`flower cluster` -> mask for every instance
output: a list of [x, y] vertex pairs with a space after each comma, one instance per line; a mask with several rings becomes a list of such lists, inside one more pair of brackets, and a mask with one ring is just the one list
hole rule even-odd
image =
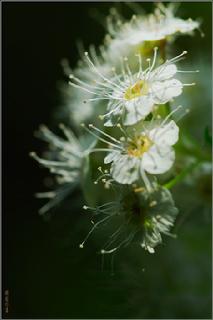
[[[98, 200], [94, 193], [94, 205], [87, 203], [83, 208], [91, 211], [98, 220], [93, 226], [86, 238], [80, 245], [82, 249], [85, 242], [94, 229], [110, 224], [114, 230], [100, 250], [102, 254], [115, 252], [119, 248], [126, 246], [132, 241], [139, 239], [140, 245], [151, 253], [155, 251], [155, 247], [162, 242], [162, 234], [171, 235], [170, 231], [174, 224], [178, 211], [167, 187], [176, 174], [175, 165], [175, 146], [179, 139], [179, 127], [177, 123], [177, 114], [182, 117], [188, 110], [181, 106], [174, 107], [170, 102], [182, 94], [184, 87], [196, 85], [193, 83], [184, 83], [183, 72], [198, 72], [179, 70], [177, 63], [186, 57], [186, 50], [173, 57], [167, 57], [167, 49], [179, 34], [192, 34], [194, 30], [199, 28], [199, 23], [190, 19], [186, 20], [175, 17], [173, 4], [167, 5], [157, 4], [153, 14], [146, 15], [135, 14], [130, 21], [126, 21], [113, 9], [107, 19], [107, 35], [102, 46], [98, 50], [92, 45], [88, 51], [83, 53], [76, 69], [70, 70], [68, 66], [64, 61], [64, 68], [69, 77], [68, 102], [67, 111], [76, 136], [67, 128], [61, 126], [66, 140], [57, 136], [45, 127], [41, 128], [39, 136], [53, 146], [46, 159], [40, 158], [35, 153], [31, 154], [38, 162], [57, 176], [57, 182], [61, 185], [57, 191], [44, 193], [44, 196], [51, 197], [51, 201], [40, 210], [43, 213], [70, 192], [78, 184], [85, 180], [85, 159], [89, 160], [91, 176], [96, 176], [96, 169], [102, 172], [95, 181], [95, 185], [101, 181], [102, 195]], [[113, 189], [115, 200], [112, 194], [105, 189]], [[101, 204], [105, 196], [106, 204]], [[85, 199], [87, 191], [84, 187]]]

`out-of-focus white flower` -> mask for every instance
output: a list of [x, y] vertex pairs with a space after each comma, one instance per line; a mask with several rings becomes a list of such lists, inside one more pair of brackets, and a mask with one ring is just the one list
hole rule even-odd
[[[120, 125], [119, 127], [125, 135], [118, 140], [103, 132], [92, 125], [89, 126], [95, 131], [97, 131], [103, 135], [97, 138], [109, 145], [109, 149], [97, 149], [91, 150], [91, 152], [102, 151], [110, 153], [104, 158], [104, 163], [107, 164], [112, 163], [110, 171], [114, 180], [122, 184], [130, 184], [142, 178], [148, 190], [151, 190], [151, 186], [145, 172], [152, 174], [161, 174], [167, 172], [173, 165], [175, 158], [175, 153], [172, 147], [178, 140], [179, 129], [173, 120], [168, 121], [168, 116], [163, 122], [155, 121], [144, 123], [142, 130], [135, 131], [134, 129], [132, 133], [127, 133]], [[93, 131], [86, 129], [94, 135]]]
[[105, 120], [105, 126], [113, 126], [121, 120], [124, 125], [132, 125], [145, 118], [149, 113], [153, 111], [154, 106], [160, 104], [164, 104], [182, 93], [182, 87], [189, 85], [194, 85], [194, 83], [190, 84], [184, 84], [174, 78], [175, 75], [178, 71], [175, 63], [185, 55], [186, 51], [172, 59], [168, 60], [157, 68], [155, 68], [155, 64], [157, 55], [157, 48], [155, 48], [153, 61], [148, 60], [149, 64], [148, 68], [143, 71], [142, 66], [141, 56], [138, 54], [139, 64], [138, 72], [133, 74], [129, 68], [128, 61], [124, 61], [123, 70], [122, 74], [115, 74], [113, 77], [109, 78], [100, 73], [89, 57], [87, 52], [86, 55], [89, 66], [94, 73], [96, 73], [99, 80], [93, 79], [93, 82], [89, 83], [84, 82], [73, 75], [70, 83], [72, 86], [93, 94], [94, 98], [88, 99], [89, 102], [99, 100], [108, 101], [108, 112], [100, 117]]
[[142, 45], [146, 42], [154, 42], [159, 41], [167, 39], [171, 40], [173, 38], [177, 35], [182, 34], [191, 34], [194, 30], [199, 28], [199, 22], [195, 21], [191, 19], [185, 20], [174, 16], [174, 4], [172, 3], [166, 6], [162, 4], [158, 4], [153, 14], [145, 15], [133, 15], [132, 19], [128, 22], [122, 22], [122, 19], [117, 15], [115, 10], [113, 10], [111, 15], [107, 18], [107, 27], [111, 40], [108, 36], [108, 55], [113, 58], [113, 53], [117, 52], [128, 55], [128, 51], [131, 51], [134, 46], [136, 51]]
[[83, 136], [79, 141], [75, 136], [72, 131], [61, 124], [60, 126], [66, 138], [66, 140], [56, 135], [49, 130], [46, 126], [42, 125], [36, 135], [43, 140], [49, 143], [49, 151], [46, 159], [39, 157], [34, 151], [29, 154], [44, 167], [48, 168], [50, 172], [56, 175], [56, 180], [59, 186], [56, 190], [37, 194], [37, 197], [42, 198], [50, 198], [51, 200], [44, 206], [39, 210], [40, 214], [44, 214], [51, 208], [64, 199], [80, 182], [82, 172], [82, 168], [84, 157], [88, 154], [88, 150], [93, 147], [96, 142], [95, 139], [91, 140], [91, 136]]
[[[100, 112], [103, 112], [104, 108], [103, 101], [101, 104], [99, 100], [91, 102], [90, 100], [94, 98], [94, 94], [87, 90], [81, 91], [77, 90], [69, 85], [64, 83], [61, 87], [64, 103], [64, 112], [69, 118], [72, 124], [78, 127], [82, 122], [86, 123], [89, 122], [100, 114]], [[77, 77], [81, 79], [82, 83], [91, 83], [95, 86], [95, 80], [99, 79], [99, 77], [88, 65], [85, 55], [80, 52], [81, 59], [79, 60], [77, 68], [73, 70], [70, 68], [68, 63], [66, 59], [63, 60], [62, 63], [65, 75], [71, 78]], [[107, 60], [104, 59], [105, 55], [105, 50], [100, 46], [98, 55], [97, 51], [94, 46], [91, 45], [89, 48], [89, 52], [93, 63], [99, 72], [107, 77], [111, 71], [111, 66], [107, 65]]]
[[102, 234], [108, 234], [104, 231], [104, 227], [107, 225], [107, 232], [113, 230], [105, 244], [102, 246], [101, 253], [104, 254], [113, 254], [119, 249], [127, 246], [134, 241], [135, 243], [139, 243], [142, 247], [150, 253], [155, 253], [155, 247], [162, 242], [162, 234], [173, 236], [170, 232], [174, 224], [178, 211], [174, 204], [174, 202], [170, 193], [167, 189], [158, 186], [150, 192], [148, 192], [142, 188], [133, 189], [127, 186], [122, 188], [118, 187], [115, 200], [95, 208], [84, 206], [83, 209], [93, 211], [94, 217], [97, 221], [96, 224], [93, 220], [93, 226], [82, 243], [80, 244], [80, 248], [83, 248], [85, 243], [96, 228], [100, 228], [102, 230]]

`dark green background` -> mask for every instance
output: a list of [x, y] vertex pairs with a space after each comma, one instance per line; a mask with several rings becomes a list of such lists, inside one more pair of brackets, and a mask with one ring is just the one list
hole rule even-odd
[[[3, 156], [3, 290], [9, 289], [9, 314], [3, 314], [8, 318], [183, 318], [211, 318], [211, 227], [210, 210], [205, 202], [198, 206], [193, 206], [193, 200], [188, 204], [190, 213], [179, 228], [177, 240], [166, 239], [165, 245], [158, 247], [156, 255], [150, 255], [134, 245], [122, 251], [115, 258], [115, 276], [110, 275], [110, 259], [107, 259], [103, 271], [101, 271], [101, 257], [96, 253], [99, 247], [95, 240], [91, 239], [83, 251], [77, 247], [89, 228], [89, 220], [82, 215], [78, 207], [81, 200], [78, 191], [59, 208], [54, 213], [50, 222], [45, 221], [36, 213], [42, 203], [33, 197], [34, 192], [42, 190], [42, 181], [47, 174], [46, 170], [42, 170], [27, 156], [30, 150], [42, 151], [43, 145], [33, 137], [33, 133], [40, 123], [53, 124], [52, 113], [60, 103], [60, 96], [57, 87], [57, 82], [64, 79], [60, 64], [60, 59], [67, 56], [74, 67], [78, 56], [75, 44], [77, 39], [82, 39], [86, 46], [91, 43], [100, 44], [106, 30], [92, 17], [97, 9], [101, 15], [105, 15], [110, 7], [111, 3], [3, 3]], [[190, 50], [190, 58], [196, 53], [204, 64], [210, 65], [211, 49], [211, 3], [182, 3], [179, 12], [183, 17], [202, 18], [206, 38], [201, 38], [198, 32], [195, 38], [183, 37], [176, 42], [180, 50]], [[152, 3], [142, 3], [143, 7], [149, 12], [152, 7]], [[127, 14], [131, 11], [124, 4], [121, 9]], [[184, 206], [180, 200], [178, 204], [184, 212]], [[201, 91], [199, 97], [206, 103]], [[211, 105], [201, 106], [210, 110]], [[210, 80], [206, 83], [211, 88]]]

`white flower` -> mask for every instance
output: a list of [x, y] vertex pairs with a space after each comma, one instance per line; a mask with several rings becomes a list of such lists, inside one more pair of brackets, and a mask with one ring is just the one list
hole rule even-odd
[[146, 42], [154, 42], [172, 38], [179, 34], [191, 34], [193, 30], [198, 29], [199, 27], [199, 23], [191, 19], [185, 20], [178, 18], [174, 16], [174, 4], [171, 4], [166, 7], [162, 4], [158, 4], [158, 8], [155, 9], [154, 14], [144, 15], [133, 15], [132, 19], [128, 22], [123, 23], [118, 15], [113, 11], [112, 15], [108, 17], [108, 27], [107, 25], [108, 32], [112, 39], [108, 43], [108, 55], [113, 58], [113, 55], [116, 51], [127, 55], [129, 51], [133, 48], [137, 49]]
[[72, 132], [72, 131], [65, 127], [61, 124], [60, 126], [66, 138], [66, 140], [56, 135], [49, 130], [46, 126], [42, 125], [36, 135], [43, 140], [49, 143], [49, 150], [47, 153], [46, 159], [39, 157], [34, 151], [29, 154], [44, 167], [48, 168], [50, 172], [56, 175], [56, 180], [59, 186], [56, 190], [36, 194], [38, 198], [50, 198], [51, 200], [44, 206], [39, 210], [40, 214], [44, 214], [51, 208], [64, 199], [80, 182], [82, 171], [83, 161], [89, 150], [94, 147], [95, 141], [91, 140], [91, 136], [84, 136], [78, 140]]
[[157, 48], [154, 49], [154, 56], [152, 64], [149, 59], [149, 65], [147, 69], [143, 71], [142, 66], [141, 56], [138, 54], [139, 64], [138, 73], [132, 74], [127, 61], [125, 61], [122, 74], [115, 74], [112, 78], [108, 78], [100, 73], [88, 56], [86, 52], [86, 56], [89, 64], [94, 73], [96, 73], [101, 81], [94, 78], [94, 83], [88, 84], [84, 83], [79, 79], [75, 77], [70, 84], [85, 91], [92, 92], [96, 98], [89, 99], [89, 101], [108, 100], [108, 112], [100, 117], [105, 119], [105, 126], [112, 126], [118, 123], [121, 119], [124, 125], [132, 125], [143, 119], [152, 112], [155, 105], [164, 104], [182, 93], [183, 86], [191, 85], [195, 84], [184, 84], [180, 81], [174, 78], [175, 75], [178, 71], [175, 63], [187, 53], [185, 51], [181, 54], [172, 59], [168, 60], [155, 69], [155, 65], [157, 53]]
[[[70, 122], [78, 128], [81, 123], [84, 122], [86, 123], [97, 117], [99, 113], [104, 111], [103, 102], [101, 105], [99, 100], [93, 101], [94, 93], [89, 90], [84, 90], [83, 92], [72, 87], [66, 83], [66, 84], [61, 85], [61, 90], [63, 97], [63, 114], [68, 117]], [[63, 59], [62, 64], [64, 71], [65, 75], [69, 77], [72, 81], [75, 77], [81, 78], [81, 83], [94, 83], [94, 77], [97, 81], [98, 78], [97, 75], [88, 65], [87, 60], [82, 52], [80, 52], [80, 58], [81, 58], [78, 62], [78, 66], [72, 71], [66, 59]], [[94, 46], [89, 46], [89, 52], [93, 63], [99, 72], [105, 75], [109, 75], [111, 68], [107, 63], [104, 58], [105, 50], [99, 47], [99, 56]], [[60, 113], [58, 118], [61, 118]]]
[[[93, 125], [89, 125], [94, 131], [84, 128], [100, 140], [108, 144], [109, 148], [99, 148], [91, 150], [91, 152], [108, 152], [108, 155], [104, 159], [104, 163], [107, 164], [111, 163], [111, 167], [110, 172], [114, 180], [121, 184], [130, 184], [142, 178], [148, 190], [151, 190], [151, 186], [146, 174], [146, 172], [150, 174], [161, 174], [167, 172], [173, 165], [175, 158], [175, 153], [172, 147], [178, 140], [179, 129], [173, 120], [168, 121], [169, 116], [179, 108], [179, 107], [169, 115], [161, 122], [154, 120], [150, 122], [144, 122], [143, 129], [135, 130], [133, 128], [131, 132], [126, 131], [119, 125], [118, 125], [124, 134], [124, 136], [120, 138], [120, 141], [100, 130]], [[95, 136], [94, 130], [103, 135], [101, 136]]]
[[[102, 247], [101, 252], [103, 254], [113, 254], [119, 249], [127, 246], [134, 241], [150, 253], [155, 253], [155, 247], [162, 242], [162, 234], [163, 234], [175, 237], [170, 231], [174, 224], [178, 211], [175, 205], [170, 192], [163, 187], [157, 186], [150, 192], [143, 190], [144, 188], [133, 189], [128, 186], [114, 186], [116, 193], [116, 200], [104, 204], [95, 208], [84, 206], [84, 209], [93, 211], [96, 222], [93, 221], [93, 226], [79, 247], [83, 248], [85, 243], [93, 232], [94, 231], [100, 228], [102, 236], [104, 234], [108, 239]], [[110, 232], [109, 236], [106, 234]]]

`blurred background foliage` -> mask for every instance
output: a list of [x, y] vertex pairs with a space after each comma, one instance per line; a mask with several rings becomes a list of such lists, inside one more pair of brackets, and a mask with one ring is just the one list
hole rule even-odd
[[[154, 256], [133, 245], [120, 251], [115, 257], [114, 276], [111, 275], [110, 257], [106, 257], [103, 270], [101, 268], [101, 257], [96, 253], [100, 247], [98, 236], [92, 237], [82, 251], [78, 246], [91, 226], [89, 219], [81, 209], [83, 202], [79, 189], [51, 214], [51, 219], [46, 221], [39, 216], [37, 212], [42, 203], [34, 198], [33, 194], [42, 189], [42, 182], [48, 174], [45, 169], [41, 169], [27, 156], [30, 150], [44, 150], [44, 145], [33, 137], [33, 133], [42, 122], [53, 128], [58, 124], [55, 118], [62, 100], [59, 88], [64, 79], [60, 62], [62, 58], [68, 57], [72, 68], [76, 65], [78, 54], [75, 41], [81, 39], [86, 47], [92, 43], [99, 46], [104, 36], [103, 18], [108, 12], [113, 3], [3, 3], [3, 4], [3, 169], [3, 290], [9, 289], [9, 313], [3, 315], [7, 318], [160, 318], [202, 319], [211, 317], [211, 262], [212, 258], [211, 233], [211, 172], [205, 168], [202, 177], [193, 172], [193, 178], [197, 182], [177, 185], [174, 191], [175, 200], [180, 212], [175, 231], [178, 235], [177, 239], [167, 238], [162, 246], [158, 247]], [[178, 101], [191, 108], [191, 113], [180, 123], [200, 146], [201, 152], [210, 152], [210, 147], [205, 139], [207, 131], [211, 129], [211, 71], [212, 11], [210, 2], [182, 2], [179, 8], [178, 15], [182, 17], [202, 20], [202, 30], [206, 36], [202, 38], [198, 31], [194, 37], [185, 36], [179, 37], [175, 43], [174, 52], [185, 50], [189, 52], [187, 59], [181, 66], [193, 70], [199, 69], [201, 73], [193, 75], [196, 86], [187, 90]], [[132, 13], [131, 8], [123, 3], [113, 4], [128, 18]], [[153, 9], [153, 3], [144, 2], [137, 4], [149, 13]]]

